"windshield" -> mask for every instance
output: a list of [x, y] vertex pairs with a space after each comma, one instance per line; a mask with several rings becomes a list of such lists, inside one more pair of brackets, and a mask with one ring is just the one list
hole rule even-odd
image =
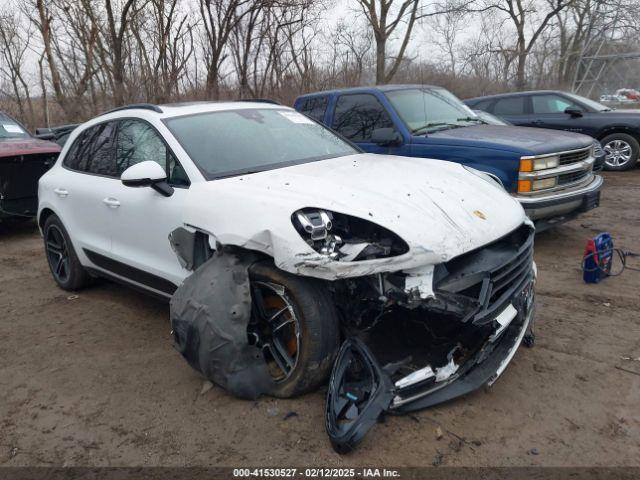
[[447, 90], [441, 88], [425, 87], [390, 91], [385, 93], [395, 109], [407, 126], [414, 134], [427, 133], [435, 131], [484, 123], [473, 111]]
[[585, 105], [594, 111], [610, 111], [610, 108], [599, 103], [595, 101], [582, 96], [571, 93], [566, 93], [566, 95], [575, 100]]
[[360, 153], [356, 148], [326, 128], [297, 112], [290, 109], [242, 109], [204, 113], [172, 118], [164, 122], [194, 162], [209, 180], [222, 177], [260, 171], [313, 161]]
[[3, 113], [0, 113], [0, 139], [9, 138], [29, 138], [30, 134], [23, 129], [17, 122], [7, 115]]

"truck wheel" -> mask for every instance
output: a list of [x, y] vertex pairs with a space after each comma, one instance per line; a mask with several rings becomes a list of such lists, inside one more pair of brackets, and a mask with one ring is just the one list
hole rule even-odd
[[630, 135], [622, 133], [615, 133], [602, 138], [601, 143], [605, 152], [605, 170], [622, 171], [632, 168], [637, 162], [640, 151], [640, 145], [636, 139]]
[[261, 349], [270, 374], [275, 382], [269, 394], [278, 397], [293, 397], [313, 390], [326, 380], [331, 370], [339, 345], [339, 321], [333, 301], [324, 284], [319, 280], [299, 277], [276, 268], [270, 260], [253, 264], [249, 271], [252, 300], [252, 317], [248, 327], [249, 342]]
[[55, 215], [51, 215], [46, 220], [43, 229], [43, 233], [45, 248], [45, 252], [50, 270], [56, 282], [62, 289], [70, 291], [81, 289], [91, 283], [91, 277], [81, 264], [74, 250], [67, 232], [59, 218]]

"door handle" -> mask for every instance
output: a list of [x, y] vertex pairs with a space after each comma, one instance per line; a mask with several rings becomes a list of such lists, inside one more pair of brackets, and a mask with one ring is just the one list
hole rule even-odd
[[103, 199], [103, 203], [111, 208], [117, 208], [120, 206], [120, 202], [116, 199], [111, 197], [108, 197]]
[[67, 190], [61, 188], [57, 188], [53, 190], [55, 194], [62, 198], [67, 197], [69, 193]]

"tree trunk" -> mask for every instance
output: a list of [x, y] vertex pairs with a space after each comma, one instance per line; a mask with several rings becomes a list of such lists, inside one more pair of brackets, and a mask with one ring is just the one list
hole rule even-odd
[[386, 39], [380, 37], [376, 34], [376, 84], [379, 85], [385, 84], [386, 70]]

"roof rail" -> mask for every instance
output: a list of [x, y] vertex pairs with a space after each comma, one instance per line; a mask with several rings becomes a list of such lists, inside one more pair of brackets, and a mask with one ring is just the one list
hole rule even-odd
[[101, 115], [107, 114], [119, 111], [133, 109], [142, 109], [149, 110], [153, 111], [157, 113], [163, 113], [163, 110], [158, 106], [153, 104], [147, 103], [138, 103], [136, 104], [131, 104], [118, 107], [103, 113]]
[[280, 103], [274, 100], [263, 98], [257, 98], [253, 99], [240, 99], [236, 101], [243, 102], [247, 102], [266, 103], [271, 104], [280, 105]]

